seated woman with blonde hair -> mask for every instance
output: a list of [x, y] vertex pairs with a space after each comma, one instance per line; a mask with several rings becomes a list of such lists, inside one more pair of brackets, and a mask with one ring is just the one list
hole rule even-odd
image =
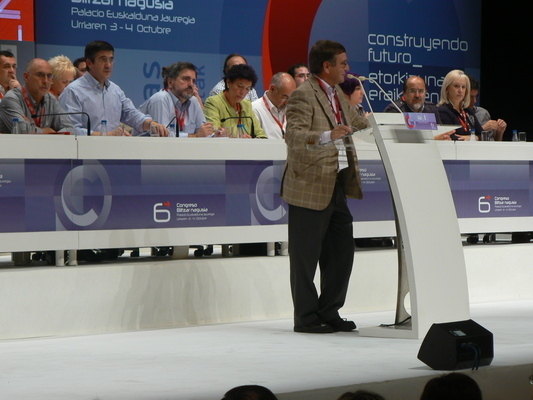
[[63, 91], [76, 77], [77, 71], [73, 64], [69, 58], [63, 55], [59, 55], [52, 58], [48, 61], [52, 68], [52, 72], [54, 76], [53, 82], [50, 91], [57, 99]]
[[438, 109], [442, 124], [451, 125], [458, 125], [460, 126], [452, 137], [455, 140], [470, 140], [472, 130], [478, 138], [483, 130], [480, 123], [479, 123], [471, 106], [470, 89], [470, 80], [466, 74], [460, 70], [453, 70], [448, 73], [444, 79], [441, 91], [441, 98], [438, 104]]

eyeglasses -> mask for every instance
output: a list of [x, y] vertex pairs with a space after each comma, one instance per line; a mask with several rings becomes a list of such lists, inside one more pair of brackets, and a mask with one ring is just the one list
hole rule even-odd
[[426, 90], [424, 89], [409, 89], [408, 88], [407, 93], [412, 94], [425, 94], [426, 92]]
[[301, 74], [296, 74], [295, 77], [300, 78], [309, 78], [311, 74], [309, 73], [299, 73]]
[[47, 74], [43, 72], [36, 72], [34, 73], [33, 73], [37, 78], [41, 79], [45, 79], [52, 80], [54, 79], [54, 75], [51, 73]]

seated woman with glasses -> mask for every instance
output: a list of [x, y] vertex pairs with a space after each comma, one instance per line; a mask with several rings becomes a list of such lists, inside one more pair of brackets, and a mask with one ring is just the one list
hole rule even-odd
[[[252, 108], [251, 102], [245, 98], [250, 91], [255, 85], [258, 79], [254, 70], [250, 65], [240, 64], [230, 68], [224, 78], [225, 86], [225, 90], [218, 94], [207, 98], [204, 107], [204, 111], [207, 121], [213, 123], [214, 127], [226, 130], [229, 136], [235, 136], [245, 138], [267, 138]], [[237, 134], [237, 125], [242, 125], [243, 133]]]

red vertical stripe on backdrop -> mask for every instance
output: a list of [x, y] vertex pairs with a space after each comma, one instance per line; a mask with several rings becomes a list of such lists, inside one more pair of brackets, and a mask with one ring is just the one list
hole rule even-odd
[[263, 86], [266, 90], [269, 86], [270, 79], [273, 75], [270, 56], [270, 42], [269, 38], [270, 18], [270, 8], [273, 0], [270, 0], [267, 6], [265, 17], [263, 33], [262, 50], [262, 68], [263, 82]]
[[267, 7], [263, 36], [262, 60], [264, 87], [268, 87], [272, 75], [278, 72], [287, 71], [290, 66], [296, 63], [307, 63], [311, 29], [318, 9], [323, 0], [270, 0]]

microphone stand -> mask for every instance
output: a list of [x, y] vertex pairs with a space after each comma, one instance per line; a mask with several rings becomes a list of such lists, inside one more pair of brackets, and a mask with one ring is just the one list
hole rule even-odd
[[240, 119], [247, 118], [251, 120], [251, 124], [252, 130], [251, 134], [252, 138], [255, 138], [255, 130], [253, 118], [250, 116], [243, 116], [235, 117], [231, 116], [231, 117], [224, 118], [220, 120], [221, 124], [230, 119]]
[[91, 136], [91, 125], [89, 113], [81, 111], [83, 112], [68, 112], [60, 113], [40, 114], [32, 114], [31, 117], [35, 119], [40, 117], [47, 116], [51, 116], [72, 115], [85, 115], [87, 118], [87, 136]]
[[167, 131], [169, 127], [172, 123], [172, 122], [176, 120], [176, 116], [175, 115], [167, 125], [166, 127]]
[[361, 84], [361, 88], [363, 89], [363, 93], [369, 107], [372, 113], [374, 113], [374, 112], [364, 89], [362, 82], [367, 81], [368, 81], [376, 85], [379, 89], [385, 96], [396, 108], [399, 112], [399, 113], [403, 114], [403, 112], [393, 100], [390, 96], [374, 79], [365, 77], [364, 76], [360, 76], [357, 78]]

